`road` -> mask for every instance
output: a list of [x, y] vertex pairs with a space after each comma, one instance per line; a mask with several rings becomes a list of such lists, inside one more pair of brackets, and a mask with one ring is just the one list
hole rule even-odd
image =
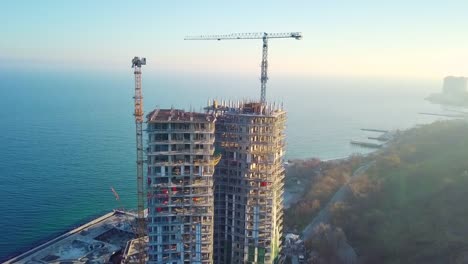
[[310, 238], [316, 226], [317, 226], [321, 223], [328, 223], [330, 216], [330, 208], [334, 203], [343, 201], [349, 193], [350, 191], [348, 184], [351, 180], [360, 176], [376, 162], [374, 161], [368, 163], [363, 165], [356, 170], [348, 180], [333, 196], [326, 205], [312, 221], [303, 231], [302, 236], [304, 240]]

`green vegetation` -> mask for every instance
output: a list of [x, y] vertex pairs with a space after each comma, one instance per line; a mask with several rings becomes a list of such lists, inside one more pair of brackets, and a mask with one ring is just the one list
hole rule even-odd
[[[326, 204], [338, 189], [349, 180], [352, 171], [360, 165], [363, 159], [361, 156], [355, 155], [345, 160], [322, 162], [321, 163], [317, 160], [293, 161], [294, 165], [287, 169], [287, 175], [288, 181], [285, 188], [289, 191], [293, 188], [300, 186], [303, 189], [301, 197], [293, 206], [285, 210], [285, 227], [291, 231], [298, 231], [304, 228]], [[299, 186], [296, 182], [300, 182]], [[318, 171], [321, 173], [316, 173]]]
[[463, 205], [467, 192], [468, 182], [468, 126], [467, 122], [447, 121], [409, 130], [405, 133], [385, 152], [375, 156], [377, 163], [366, 175], [351, 185], [353, 195], [341, 207], [336, 209], [333, 215], [333, 223], [343, 228], [351, 244], [366, 263], [462, 263], [468, 248], [468, 207]]
[[331, 211], [331, 224], [343, 229], [349, 243], [355, 249], [361, 263], [468, 263], [468, 207], [464, 204], [468, 193], [468, 123], [460, 121], [445, 121], [409, 130], [404, 133], [387, 149], [370, 157], [377, 162], [374, 166], [350, 184], [351, 191], [345, 202], [335, 204]]

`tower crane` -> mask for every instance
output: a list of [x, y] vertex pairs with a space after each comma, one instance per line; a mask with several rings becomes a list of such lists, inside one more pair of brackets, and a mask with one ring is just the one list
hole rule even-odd
[[146, 58], [133, 57], [132, 62], [132, 68], [134, 68], [135, 84], [134, 108], [134, 112], [136, 127], [136, 132], [137, 172], [137, 237], [143, 237], [146, 232], [144, 210], [144, 192], [143, 169], [143, 146], [142, 131], [144, 115], [143, 107], [143, 103], [141, 79], [141, 66], [146, 64]]
[[293, 38], [297, 40], [302, 39], [302, 33], [298, 32], [282, 33], [268, 33], [264, 32], [262, 33], [238, 33], [222, 35], [210, 35], [192, 36], [188, 36], [183, 39], [186, 40], [225, 40], [248, 39], [262, 39], [263, 41], [262, 53], [261, 70], [261, 78], [260, 76], [261, 84], [261, 95], [260, 99], [261, 103], [266, 103], [266, 85], [268, 78], [267, 69], [268, 71], [268, 39], [279, 38]]

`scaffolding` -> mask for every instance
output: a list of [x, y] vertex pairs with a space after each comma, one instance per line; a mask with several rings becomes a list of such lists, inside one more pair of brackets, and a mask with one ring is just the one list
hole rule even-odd
[[214, 215], [213, 186], [213, 179], [214, 167], [222, 157], [214, 153], [214, 141], [215, 116], [207, 113], [196, 113], [173, 109], [156, 109], [147, 116], [148, 126], [148, 144], [147, 148], [148, 166], [148, 193], [147, 197], [148, 207], [149, 263], [213, 263], [213, 219]]
[[282, 104], [270, 103], [261, 103], [253, 101], [224, 101], [220, 103], [210, 100], [206, 109], [207, 113], [216, 115], [215, 148], [221, 153], [221, 158], [216, 168], [214, 177], [215, 183], [215, 218], [214, 259], [215, 263], [273, 263], [281, 250], [282, 223], [283, 211], [282, 199], [284, 186], [284, 159], [286, 114], [283, 110]]

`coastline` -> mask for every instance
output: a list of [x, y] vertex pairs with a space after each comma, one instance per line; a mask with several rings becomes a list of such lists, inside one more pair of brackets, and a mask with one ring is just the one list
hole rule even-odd
[[97, 220], [110, 213], [107, 211], [102, 211], [99, 213], [94, 214], [91, 216], [85, 217], [81, 220], [80, 220], [61, 231], [53, 233], [48, 236], [38, 240], [32, 243], [28, 246], [17, 250], [11, 254], [1, 257], [0, 258], [0, 263], [9, 263], [14, 260], [21, 257], [29, 252], [30, 252], [51, 242], [52, 241], [56, 241], [61, 239], [58, 238], [64, 238], [68, 234], [74, 230], [79, 229], [79, 228]]
[[[108, 218], [109, 214], [113, 214], [116, 210], [110, 213], [103, 211], [84, 218], [76, 223], [69, 226], [61, 231], [53, 233], [48, 236], [38, 240], [32, 243], [28, 246], [17, 250], [11, 254], [5, 256], [0, 258], [0, 263], [14, 263], [51, 245], [64, 239], [95, 222], [101, 219]], [[348, 159], [358, 153], [354, 153], [347, 156], [332, 158], [321, 160], [321, 162], [338, 162], [343, 161]], [[297, 199], [301, 197], [295, 197], [296, 194], [291, 194], [285, 187], [284, 198], [284, 203], [282, 204], [287, 204], [291, 197], [287, 197], [293, 195], [291, 202], [297, 201]], [[294, 163], [290, 163], [284, 167], [294, 165]], [[297, 160], [309, 160], [307, 159], [294, 159]], [[369, 155], [370, 153], [365, 154], [358, 154], [361, 155]], [[289, 207], [285, 206], [283, 207], [286, 209]]]
[[[467, 210], [460, 210], [456, 203], [464, 197], [468, 173], [466, 163], [467, 120], [445, 120], [422, 127], [417, 127], [406, 130], [382, 152], [365, 160], [358, 169], [344, 168], [353, 174], [344, 185], [329, 198], [321, 199], [316, 211], [307, 211], [308, 205], [313, 205], [318, 196], [311, 192], [289, 212], [289, 226], [293, 233], [300, 234], [301, 239], [310, 241], [316, 246], [307, 248], [308, 256], [325, 256], [326, 252], [317, 250], [317, 243], [326, 243], [322, 235], [338, 235], [343, 238], [339, 246], [334, 248], [334, 255], [343, 256], [343, 248], [352, 255], [366, 263], [380, 263], [384, 256], [388, 256], [397, 248], [412, 248], [408, 251], [401, 251], [405, 258], [419, 259], [407, 263], [419, 263], [428, 259], [426, 255], [421, 256], [414, 253], [429, 247], [431, 254], [440, 259], [432, 263], [449, 263], [446, 251], [438, 245], [430, 242], [439, 239], [445, 243], [462, 243], [452, 237], [442, 236], [431, 230], [442, 230], [443, 234], [450, 233], [457, 233], [457, 238], [462, 238], [468, 229], [465, 221], [453, 221], [453, 219], [462, 219], [467, 214]], [[465, 250], [461, 247], [453, 251], [456, 256], [465, 257]], [[396, 241], [389, 245], [382, 241], [383, 237]], [[324, 190], [323, 185], [317, 185], [315, 190]], [[424, 244], [420, 242], [420, 234], [424, 234]], [[329, 173], [330, 182], [336, 174]], [[394, 221], [407, 217], [408, 221]], [[402, 231], [409, 236], [401, 237]], [[412, 225], [413, 218], [418, 225]], [[400, 256], [392, 257], [398, 261]], [[430, 204], [426, 201], [437, 201]], [[350, 244], [357, 249], [355, 252]], [[350, 238], [349, 243], [346, 237]], [[371, 227], [373, 231], [369, 233]]]
[[85, 263], [81, 260], [92, 263], [107, 263], [109, 259], [121, 257], [123, 250], [123, 245], [128, 245], [128, 241], [135, 237], [131, 223], [137, 216], [132, 212], [115, 209], [110, 212], [108, 212], [67, 231], [61, 235], [55, 237], [5, 261], [6, 264], [21, 263], [48, 263], [51, 261], [54, 263], [71, 263], [78, 259], [80, 263]]
[[[62, 231], [58, 232], [36, 242], [25, 248], [17, 250], [16, 252], [7, 256], [3, 257], [0, 261], [6, 261], [6, 263], [13, 263], [15, 260], [20, 259], [42, 249], [75, 233], [77, 233], [73, 231], [81, 229], [93, 222], [104, 217], [110, 213], [102, 212], [85, 218], [77, 223], [70, 226]], [[289, 188], [285, 186], [284, 197], [283, 196], [284, 202], [283, 203], [284, 209], [287, 209], [301, 198], [306, 185], [302, 184], [298, 184], [301, 188], [299, 192], [292, 192]], [[383, 149], [377, 149], [364, 154], [358, 153], [353, 153], [349, 155], [320, 160], [320, 164], [338, 164], [341, 162], [349, 160], [354, 156], [358, 156], [364, 158], [366, 158]], [[295, 161], [304, 161], [316, 159], [317, 158], [308, 158], [304, 159], [295, 159], [285, 164], [286, 169], [295, 165]], [[318, 169], [320, 170], [320, 165]]]
[[[372, 148], [372, 150], [368, 152], [364, 153], [355, 152], [345, 156], [326, 159], [321, 160], [321, 159], [314, 157], [304, 159], [300, 159], [288, 160], [286, 170], [290, 167], [295, 165], [294, 161], [298, 162], [302, 162], [314, 160], [320, 161], [316, 169], [312, 169], [309, 173], [315, 173], [315, 176], [320, 176], [323, 167], [325, 167], [330, 164], [335, 165], [339, 165], [344, 162], [348, 161], [354, 157], [359, 157], [364, 160], [368, 160], [371, 156], [383, 151], [393, 144], [399, 137], [403, 132], [418, 127], [418, 124], [411, 127], [402, 131], [398, 129], [394, 130], [387, 131], [386, 134], [390, 135], [385, 142], [382, 143], [380, 148]], [[303, 184], [300, 181], [295, 184], [286, 184], [285, 187], [283, 199], [284, 199], [283, 206], [285, 210], [289, 208], [295, 204], [300, 200], [306, 189], [308, 184]], [[286, 177], [288, 177], [288, 172], [286, 172]], [[346, 187], [346, 184], [342, 185]]]
[[[297, 186], [285, 185], [283, 197], [283, 209], [287, 209], [299, 201], [305, 190], [307, 186], [304, 184], [299, 183], [295, 185]], [[344, 161], [346, 161], [353, 157], [357, 155], [363, 158], [367, 158], [377, 152], [380, 151], [386, 147], [386, 145], [380, 149], [376, 149], [370, 152], [364, 154], [358, 153], [353, 153], [349, 155], [340, 157], [324, 159], [322, 160], [317, 158], [295, 159], [297, 161], [304, 161], [311, 160], [315, 159], [320, 160], [320, 163], [331, 163], [338, 164]], [[290, 166], [294, 166], [294, 160], [291, 160], [286, 167], [286, 171]], [[320, 165], [317, 169], [321, 170]], [[286, 173], [286, 177], [288, 177], [288, 173]], [[322, 166], [325, 164], [321, 164]]]

